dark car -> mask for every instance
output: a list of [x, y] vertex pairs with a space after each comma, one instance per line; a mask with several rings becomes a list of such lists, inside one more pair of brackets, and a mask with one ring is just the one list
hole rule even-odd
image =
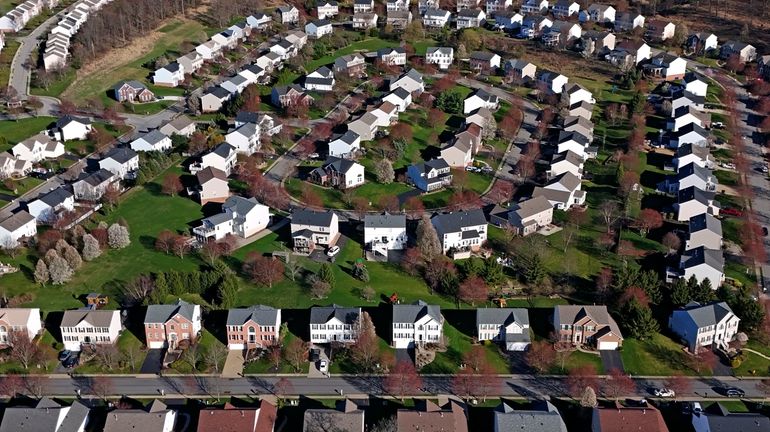
[[763, 236], [768, 236], [768, 228], [763, 226], [762, 229]]
[[71, 355], [63, 361], [62, 360], [62, 365], [66, 368], [72, 368], [78, 365], [79, 363], [79, 356], [76, 354], [72, 355]]
[[64, 350], [59, 353], [58, 358], [59, 361], [63, 361], [70, 357], [71, 353], [72, 355], [71, 351], [67, 350]]
[[320, 358], [320, 350], [318, 349], [311, 349], [309, 355], [310, 353], [310, 361], [313, 362], [317, 362]]

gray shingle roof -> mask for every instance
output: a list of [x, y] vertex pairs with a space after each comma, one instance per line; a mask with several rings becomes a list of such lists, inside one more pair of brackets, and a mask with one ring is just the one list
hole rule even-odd
[[[68, 408], [46, 397], [39, 401], [35, 407], [28, 407], [18, 406], [6, 407], [0, 428], [0, 432], [77, 432], [88, 416], [90, 409], [76, 400]], [[59, 419], [63, 410], [68, 411], [59, 425]]]
[[477, 308], [476, 324], [484, 324], [507, 325], [514, 322], [524, 325], [529, 325], [528, 311], [524, 308]]
[[101, 169], [84, 178], [81, 180], [92, 186], [98, 186], [104, 183], [112, 181], [114, 178], [114, 174], [106, 169]]
[[161, 402], [156, 400], [145, 410], [134, 409], [124, 410], [120, 409], [109, 412], [104, 427], [104, 432], [113, 432], [158, 431], [163, 430], [166, 418], [170, 410]]
[[323, 165], [324, 169], [331, 169], [338, 172], [342, 173], [346, 173], [359, 164], [354, 161], [347, 159], [331, 156], [327, 158], [327, 159]]
[[727, 315], [732, 313], [731, 308], [724, 302], [714, 302], [702, 305], [697, 302], [692, 302], [677, 311], [686, 313], [696, 325], [699, 328], [716, 325], [718, 323]]
[[121, 164], [123, 164], [134, 158], [138, 156], [136, 152], [129, 147], [115, 147], [103, 156], [103, 160], [108, 159], [112, 159]]
[[275, 325], [279, 310], [269, 306], [257, 305], [248, 308], [232, 309], [228, 311], [227, 321], [226, 325], [242, 325], [249, 321], [252, 321], [262, 326], [271, 325]]
[[54, 207], [63, 203], [68, 199], [73, 197], [73, 193], [65, 186], [61, 186], [48, 192], [38, 198], [41, 201], [52, 207]]
[[610, 316], [605, 305], [559, 305], [555, 307], [555, 314], [558, 318], [558, 323], [565, 324], [572, 324], [587, 316], [599, 325], [608, 326], [613, 333], [619, 337], [623, 337], [622, 336], [615, 320]]
[[68, 310], [64, 312], [61, 323], [61, 327], [74, 327], [83, 321], [94, 327], [109, 327], [114, 316], [120, 312], [112, 310], [92, 310], [80, 309], [78, 310]]
[[260, 204], [255, 198], [246, 198], [238, 196], [230, 196], [225, 202], [222, 206], [223, 210], [229, 210], [239, 216], [242, 216], [248, 213], [253, 209]]
[[311, 210], [301, 209], [295, 211], [291, 216], [293, 224], [297, 224], [313, 226], [322, 226], [327, 227], [331, 225], [334, 213], [335, 212], [329, 211], [320, 212]]
[[360, 136], [356, 132], [349, 130], [334, 140], [339, 140], [345, 143], [350, 145], [354, 143], [356, 140], [360, 138]]
[[587, 147], [591, 142], [589, 138], [575, 131], [561, 131], [558, 138], [558, 144], [573, 140], [580, 144]]
[[148, 306], [144, 322], [145, 324], [152, 323], [165, 323], [178, 314], [192, 321], [194, 315], [195, 305], [185, 302], [180, 299], [170, 305], [152, 305]]
[[693, 162], [686, 165], [679, 167], [676, 178], [679, 181], [691, 176], [695, 176], [705, 182], [709, 181], [709, 178], [712, 183], [716, 183], [717, 179], [712, 175], [712, 171]]
[[567, 432], [567, 428], [557, 409], [550, 402], [544, 401], [537, 401], [532, 403], [531, 409], [525, 410], [515, 410], [509, 405], [504, 403], [495, 410], [494, 414], [495, 430], [502, 432], [511, 432], [515, 431], [528, 432]]
[[770, 430], [770, 418], [758, 413], [731, 413], [720, 403], [716, 403], [706, 409], [705, 413], [699, 415], [705, 415], [708, 421], [709, 432], [757, 432]]
[[213, 153], [223, 158], [223, 159], [227, 159], [235, 150], [235, 148], [231, 145], [225, 142], [217, 146], [212, 152]]
[[433, 319], [440, 322], [442, 319], [439, 305], [429, 305], [420, 299], [414, 304], [393, 304], [393, 314], [392, 323], [414, 323], [419, 319], [426, 315], [429, 315]]
[[689, 233], [692, 234], [704, 230], [710, 231], [722, 237], [722, 225], [720, 220], [709, 214], [704, 213], [699, 215], [691, 217], [689, 221]]
[[694, 200], [698, 201], [705, 205], [709, 205], [709, 201], [714, 205], [719, 205], [715, 202], [713, 202], [715, 196], [714, 192], [704, 191], [693, 186], [685, 188], [678, 191], [678, 203], [683, 203]]
[[354, 324], [358, 320], [361, 313], [361, 308], [348, 308], [333, 304], [334, 305], [323, 307], [312, 307], [310, 313], [310, 324], [324, 324], [335, 318], [346, 324]]
[[724, 268], [724, 257], [721, 250], [708, 249], [703, 246], [699, 246], [699, 247], [685, 251], [682, 255], [681, 262], [684, 268], [691, 268], [703, 264], [707, 265], [722, 272]]
[[152, 145], [156, 144], [168, 137], [157, 129], [148, 132], [142, 135], [140, 138]]
[[441, 53], [441, 54], [449, 56], [453, 55], [453, 49], [450, 47], [428, 47], [426, 51], [426, 55], [437, 53]]
[[393, 94], [398, 97], [402, 100], [407, 100], [407, 99], [410, 95], [409, 91], [408, 91], [402, 87], [397, 87], [396, 89], [391, 92]]
[[458, 212], [438, 214], [432, 217], [431, 221], [438, 232], [439, 238], [443, 237], [443, 234], [460, 232], [463, 228], [482, 225], [486, 225], [486, 219], [482, 210], [480, 209], [473, 209], [473, 210]]
[[398, 214], [392, 215], [388, 213], [377, 215], [366, 214], [364, 219], [365, 227], [370, 228], [405, 228], [406, 224], [406, 216], [403, 214]]
[[87, 125], [91, 125], [92, 121], [86, 118], [72, 116], [68, 115], [65, 115], [57, 120], [56, 125], [57, 128], [61, 128], [64, 127], [70, 123], [75, 122]]
[[512, 205], [510, 211], [516, 213], [521, 220], [535, 215], [553, 208], [548, 199], [542, 196], [537, 196]]

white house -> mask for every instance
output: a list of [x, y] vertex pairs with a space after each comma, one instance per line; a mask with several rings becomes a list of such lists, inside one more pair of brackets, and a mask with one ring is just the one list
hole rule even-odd
[[215, 112], [221, 109], [225, 102], [227, 102], [232, 96], [232, 94], [220, 86], [215, 86], [205, 91], [201, 97], [201, 111], [205, 113], [208, 112]]
[[678, 128], [678, 130], [670, 135], [669, 147], [677, 148], [685, 144], [691, 144], [703, 146], [708, 146], [709, 132], [707, 131], [696, 123], [689, 123]]
[[568, 210], [574, 205], [584, 205], [586, 196], [585, 191], [581, 190], [581, 179], [569, 172], [567, 172], [554, 178], [542, 187], [535, 187], [532, 197], [544, 196], [556, 209], [564, 210]]
[[18, 159], [27, 160], [33, 163], [39, 162], [45, 159], [53, 159], [62, 156], [65, 152], [65, 148], [63, 144], [51, 138], [45, 134], [41, 133], [16, 144], [11, 149], [11, 153]]
[[700, 283], [708, 279], [713, 290], [715, 290], [721, 285], [724, 280], [724, 257], [721, 250], [708, 249], [702, 246], [696, 248], [687, 250], [682, 255], [680, 259], [680, 270], [682, 278], [689, 280], [692, 276]]
[[694, 94], [681, 88], [677, 88], [672, 90], [671, 105], [672, 112], [681, 107], [686, 106], [692, 106], [700, 110], [705, 110], [705, 96]]
[[353, 8], [354, 13], [363, 13], [370, 12], [374, 11], [374, 0], [354, 0]]
[[220, 87], [224, 89], [231, 94], [236, 95], [241, 93], [250, 84], [247, 78], [242, 75], [238, 74], [228, 78], [220, 84]]
[[318, 19], [320, 20], [313, 21], [305, 25], [305, 32], [310, 38], [318, 39], [324, 36], [332, 34], [333, 30], [332, 24], [329, 20], [325, 19]]
[[533, 14], [542, 14], [547, 12], [550, 5], [549, 4], [548, 0], [525, 0], [521, 5], [520, 9], [521, 13], [526, 15]]
[[451, 250], [460, 251], [471, 250], [475, 251], [479, 250], [487, 238], [487, 221], [481, 208], [472, 210], [437, 214], [430, 219], [437, 232], [439, 240], [442, 245], [442, 250], [445, 254]]
[[163, 151], [169, 150], [172, 146], [172, 142], [170, 138], [158, 130], [155, 129], [142, 135], [131, 142], [130, 145], [131, 149], [138, 152]]
[[231, 173], [237, 161], [237, 153], [235, 147], [234, 147], [226, 142], [220, 144], [210, 152], [202, 156], [200, 164], [193, 164], [189, 166], [191, 173], [196, 174], [198, 171], [208, 167], [216, 168], [226, 173], [228, 177]]
[[631, 31], [637, 28], [643, 28], [645, 24], [645, 17], [641, 14], [637, 12], [626, 11], [616, 15], [616, 19], [614, 25], [614, 29], [616, 32], [627, 31]]
[[553, 217], [553, 206], [544, 196], [538, 196], [513, 204], [507, 212], [507, 223], [516, 230], [519, 235], [526, 236], [537, 232], [538, 230], [551, 224]]
[[13, 342], [14, 333], [25, 334], [32, 341], [42, 330], [42, 326], [39, 308], [0, 308], [0, 346], [11, 346]]
[[16, 247], [23, 238], [30, 238], [35, 236], [37, 233], [36, 217], [26, 211], [22, 210], [0, 222], [0, 249]]
[[543, 86], [547, 91], [556, 94], [560, 94], [569, 81], [568, 77], [558, 73], [545, 70], [542, 70], [538, 75], [538, 79], [539, 85]]
[[183, 56], [178, 58], [177, 61], [182, 67], [185, 72], [191, 74], [196, 72], [202, 67], [204, 63], [204, 59], [202, 55], [196, 51], [193, 51]]
[[668, 81], [673, 81], [681, 79], [685, 76], [686, 73], [687, 61], [683, 58], [663, 52], [653, 56], [650, 63], [644, 66], [644, 70], [650, 75], [662, 78]]
[[562, 97], [564, 99], [568, 106], [584, 101], [591, 104], [595, 104], [596, 102], [591, 92], [589, 91], [579, 84], [575, 83], [570, 83], [565, 85], [563, 90]]
[[685, 250], [693, 249], [702, 246], [708, 249], [721, 250], [723, 245], [723, 240], [722, 225], [720, 220], [709, 214], [704, 213], [690, 218], [689, 223], [689, 228], [687, 238], [685, 245]]
[[406, 65], [407, 59], [406, 50], [402, 47], [385, 47], [387, 48], [382, 48], [377, 51], [377, 59], [384, 64], [389, 65], [402, 66]]
[[709, 51], [718, 49], [718, 36], [712, 33], [706, 32], [701, 32], [697, 33], [694, 33], [689, 36], [687, 41], [687, 45], [698, 53], [708, 53]]
[[719, 203], [715, 200], [715, 196], [714, 192], [708, 192], [692, 186], [684, 189], [679, 189], [678, 194], [678, 203], [674, 205], [677, 210], [677, 221], [689, 221], [691, 217], [706, 213], [715, 216], [719, 215], [720, 208]]
[[39, 223], [53, 223], [56, 219], [58, 213], [74, 210], [74, 203], [75, 205], [74, 194], [65, 186], [61, 186], [41, 195], [36, 199], [26, 204], [27, 210]]
[[569, 132], [561, 131], [558, 136], [556, 153], [562, 153], [571, 151], [583, 157], [586, 157], [586, 149], [591, 143], [589, 138], [575, 131]]
[[554, 20], [549, 29], [549, 33], [555, 33], [566, 38], [567, 42], [574, 39], [579, 39], [582, 35], [582, 30], [581, 26], [577, 23], [559, 20]]
[[707, 97], [708, 85], [705, 81], [700, 79], [695, 73], [687, 73], [681, 81], [681, 85], [685, 91], [698, 96]]
[[595, 4], [590, 5], [586, 10], [579, 12], [579, 17], [581, 21], [591, 21], [599, 23], [614, 23], [616, 16], [616, 9], [612, 6], [604, 4]]
[[184, 76], [185, 72], [183, 67], [177, 62], [172, 62], [165, 66], [156, 70], [153, 75], [153, 82], [156, 86], [173, 87], [177, 87], [180, 83], [184, 81]]
[[504, 63], [504, 69], [507, 76], [511, 77], [514, 81], [523, 83], [529, 81], [535, 80], [536, 78], [537, 67], [532, 63], [518, 59], [510, 59]]
[[718, 185], [718, 180], [710, 169], [702, 167], [694, 162], [681, 167], [675, 176], [667, 179], [664, 183], [664, 188], [669, 193], [675, 193], [680, 189], [688, 188], [692, 186], [704, 191], [708, 191], [715, 192]]
[[64, 347], [64, 349], [77, 352], [81, 351], [81, 345], [88, 345], [115, 344], [121, 331], [122, 327], [120, 315], [120, 311], [116, 310], [94, 310], [85, 308], [76, 310], [68, 310], [64, 312], [60, 326], [60, 330]]
[[557, 153], [552, 156], [550, 166], [547, 172], [548, 177], [552, 178], [567, 172], [571, 173], [581, 179], [582, 177], [585, 156], [577, 153], [571, 150], [566, 151], [561, 153]]
[[422, 93], [424, 90], [424, 82], [422, 74], [415, 69], [410, 69], [408, 72], [402, 75], [396, 80], [389, 82], [389, 90], [392, 92], [399, 88], [403, 89], [410, 93]]
[[238, 196], [233, 196], [228, 198], [222, 206], [222, 213], [203, 219], [201, 225], [193, 229], [193, 233], [200, 239], [210, 239], [219, 240], [228, 235], [235, 235], [242, 238], [248, 238], [267, 228], [272, 216], [269, 207], [261, 204], [254, 198], [245, 198]]
[[336, 82], [335, 80], [334, 73], [327, 66], [321, 66], [320, 68], [308, 74], [304, 80], [304, 88], [309, 91], [313, 91], [326, 92], [333, 91]]
[[[486, 0], [485, 5], [487, 15], [492, 15], [500, 11], [505, 11], [512, 6], [513, 2], [512, 0]], [[479, 1], [472, 1], [470, 6], [465, 8], [473, 8], [478, 7]], [[460, 6], [461, 2], [458, 2], [458, 7]]]
[[485, 108], [494, 111], [499, 107], [499, 98], [495, 95], [489, 93], [482, 89], [478, 89], [465, 99], [463, 105], [463, 113], [467, 115], [480, 108]]
[[291, 234], [293, 241], [293, 246], [295, 251], [301, 253], [307, 253], [311, 252], [318, 246], [325, 246], [330, 247], [336, 244], [339, 237], [339, 217], [332, 211], [321, 212], [317, 211], [302, 209], [298, 209], [293, 212], [291, 218]]
[[647, 22], [645, 33], [645, 38], [661, 42], [674, 37], [676, 29], [676, 25], [670, 21], [655, 19], [653, 19]]
[[463, 9], [457, 14], [456, 23], [457, 29], [471, 28], [475, 28], [480, 27], [485, 23], [486, 19], [486, 14], [483, 10], [475, 9]]
[[426, 60], [425, 60], [427, 64], [435, 64], [441, 69], [447, 69], [452, 63], [454, 59], [454, 52], [453, 48], [449, 47], [429, 47], [426, 51]]
[[121, 179], [131, 179], [139, 168], [139, 158], [137, 153], [129, 147], [115, 147], [104, 155], [102, 159], [99, 162], [100, 169], [105, 169], [113, 173]]
[[577, 2], [570, 0], [557, 0], [553, 6], [551, 10], [555, 18], [567, 18], [574, 15], [577, 16], [580, 10], [580, 6]]
[[525, 351], [530, 344], [531, 340], [528, 312], [526, 308], [478, 308], [476, 311], [476, 324], [478, 341], [491, 341], [502, 344], [507, 351]]
[[394, 304], [392, 311], [392, 346], [397, 349], [404, 349], [427, 344], [441, 344], [443, 340], [443, 327], [444, 321], [439, 305], [429, 305], [421, 300], [413, 304]]
[[317, 17], [322, 20], [338, 15], [339, 9], [338, 2], [333, 0], [317, 0], [316, 3]]
[[260, 149], [260, 138], [261, 134], [260, 127], [255, 123], [245, 123], [239, 127], [229, 131], [225, 137], [226, 142], [235, 148], [236, 152], [247, 155], [251, 155]]
[[714, 345], [720, 348], [726, 348], [728, 343], [732, 342], [738, 330], [740, 320], [726, 303], [722, 302], [714, 302], [702, 305], [696, 302], [691, 302], [679, 309], [674, 310], [669, 319], [669, 329], [681, 338], [691, 352], [695, 353], [701, 347], [710, 347]]
[[389, 102], [397, 107], [398, 112], [404, 112], [411, 105], [413, 100], [410, 92], [402, 87], [397, 87], [396, 89], [384, 96], [383, 95], [382, 102]]
[[280, 16], [282, 24], [291, 24], [295, 23], [299, 21], [299, 12], [297, 8], [292, 5], [285, 5], [279, 6], [276, 10], [277, 14]]
[[693, 123], [702, 128], [709, 127], [710, 125], [710, 115], [697, 109], [691, 105], [687, 106], [683, 106], [678, 108], [672, 112], [672, 117], [667, 122], [667, 128], [673, 132], [675, 132], [687, 125]]
[[352, 27], [356, 29], [369, 29], [377, 27], [378, 15], [375, 13], [355, 13], [352, 18]]
[[429, 8], [424, 12], [423, 17], [423, 26], [430, 28], [441, 28], [445, 27], [448, 23], [451, 17], [451, 13], [445, 10], [434, 8]]
[[311, 179], [324, 186], [335, 187], [339, 189], [348, 189], [357, 187], [364, 184], [365, 180], [364, 169], [363, 165], [357, 163], [350, 159], [344, 159], [332, 156], [329, 156], [323, 165], [313, 170], [310, 174]]
[[310, 311], [309, 329], [310, 331], [310, 342], [314, 344], [322, 344], [335, 342], [344, 343], [354, 343], [357, 339], [360, 326], [361, 308], [347, 308], [334, 304], [326, 307], [312, 307]]
[[340, 136], [330, 141], [329, 146], [328, 154], [335, 157], [346, 158], [352, 157], [360, 148], [361, 139], [359, 135], [353, 131], [349, 130]]
[[364, 218], [364, 243], [366, 250], [381, 256], [387, 257], [389, 251], [406, 249], [408, 239], [406, 229], [406, 216], [403, 214], [397, 214], [393, 215], [386, 213], [381, 214], [367, 214]]
[[74, 117], [69, 115], [65, 115], [58, 119], [54, 129], [48, 131], [49, 135], [57, 138], [62, 141], [77, 140], [85, 140], [92, 129], [92, 122], [88, 119], [78, 117]]
[[[511, 30], [521, 27], [524, 17], [518, 13], [512, 12], [505, 10], [507, 11], [498, 11], [494, 13], [495, 25], [498, 29], [499, 28]], [[490, 14], [488, 10], [488, 15]]]
[[195, 51], [201, 56], [204, 61], [208, 60], [212, 60], [216, 57], [220, 55], [222, 51], [222, 46], [214, 40], [210, 40], [195, 47]]
[[246, 22], [252, 29], [257, 30], [261, 30], [269, 26], [272, 21], [272, 17], [270, 15], [263, 13], [257, 13], [246, 18]]
[[675, 157], [672, 161], [673, 165], [676, 170], [688, 164], [693, 163], [706, 168], [713, 168], [715, 162], [711, 155], [708, 147], [689, 144], [685, 144], [677, 148]]

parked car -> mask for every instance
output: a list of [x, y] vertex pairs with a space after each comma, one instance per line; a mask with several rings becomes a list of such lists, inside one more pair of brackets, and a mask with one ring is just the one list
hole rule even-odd
[[328, 249], [327, 253], [326, 251], [327, 256], [332, 257], [336, 256], [340, 251], [340, 247], [335, 245]]
[[319, 364], [319, 370], [324, 373], [328, 372], [328, 361], [324, 359], [321, 359], [318, 364]]
[[741, 389], [734, 387], [727, 387], [726, 388], [722, 388], [719, 392], [728, 397], [744, 397], [746, 392]]
[[763, 226], [762, 229], [763, 236], [768, 236], [768, 228], [765, 226]]
[[714, 122], [711, 124], [712, 128], [717, 129], [723, 129], [724, 127], [724, 126], [723, 122]]
[[67, 350], [64, 350], [59, 353], [58, 358], [59, 361], [63, 361], [70, 357], [71, 353], [72, 355], [71, 351]]
[[62, 360], [62, 365], [66, 368], [72, 368], [78, 365], [79, 363], [79, 355], [75, 354], [68, 356], [63, 362]]
[[655, 389], [653, 393], [657, 397], [671, 398], [675, 397], [675, 393], [673, 390], [665, 388], [661, 388], [659, 389]]
[[744, 213], [740, 210], [733, 208], [725, 208], [720, 211], [720, 213], [725, 215], [737, 217], [742, 217]]

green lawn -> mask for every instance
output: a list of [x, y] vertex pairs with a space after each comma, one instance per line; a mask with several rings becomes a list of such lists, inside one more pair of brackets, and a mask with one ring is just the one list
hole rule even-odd
[[737, 172], [732, 171], [720, 170], [715, 170], [714, 173], [715, 176], [718, 180], [721, 185], [728, 186], [734, 186], [738, 185], [739, 181], [739, 177]]
[[5, 359], [0, 362], [0, 373], [14, 373], [23, 374], [30, 373], [34, 374], [41, 373], [49, 373], [53, 371], [57, 364], [57, 351], [58, 346], [51, 333], [44, 331], [42, 335], [37, 339], [38, 344], [41, 348], [42, 352], [42, 360], [30, 365], [29, 369], [24, 369], [20, 363], [11, 359], [4, 358], [8, 353], [9, 349], [0, 350], [0, 355]]
[[[472, 338], [462, 333], [450, 324], [446, 322], [444, 324], [444, 335], [446, 342], [446, 352], [437, 352], [434, 361], [421, 369], [421, 373], [456, 373], [459, 369], [463, 355], [471, 350], [472, 342]], [[510, 367], [506, 358], [500, 354], [499, 348], [494, 344], [483, 344], [487, 361], [499, 373], [510, 373]]]
[[321, 66], [333, 63], [337, 57], [357, 52], [364, 52], [375, 51], [381, 48], [396, 47], [400, 44], [396, 41], [388, 41], [378, 38], [367, 38], [350, 44], [347, 46], [338, 50], [333, 53], [309, 62], [304, 68], [308, 71], [312, 71]]
[[739, 367], [733, 369], [736, 375], [747, 376], [770, 376], [770, 361], [760, 356], [750, 352], [744, 351], [744, 355], [747, 359], [741, 363]]
[[124, 330], [119, 337], [116, 344], [120, 353], [126, 353], [129, 349], [133, 349], [133, 351], [136, 355], [131, 364], [125, 357], [119, 359], [117, 366], [110, 370], [102, 366], [97, 359], [93, 359], [76, 367], [75, 372], [81, 374], [92, 374], [96, 373], [115, 374], [125, 374], [139, 372], [147, 352], [142, 350], [144, 345], [134, 334], [127, 330]]
[[73, 69], [67, 69], [67, 71], [58, 79], [51, 83], [47, 89], [34, 86], [31, 82], [30, 89], [30, 93], [34, 95], [41, 96], [58, 97], [68, 89], [68, 88], [76, 78], [76, 71]]
[[0, 192], [7, 193], [13, 195], [21, 196], [29, 191], [35, 187], [36, 187], [44, 182], [38, 178], [30, 177], [27, 177], [16, 180], [10, 180], [10, 184], [14, 187], [11, 189], [6, 188], [5, 184], [0, 184]]
[[8, 39], [10, 40], [6, 40], [5, 45], [0, 53], [0, 84], [4, 88], [8, 86], [10, 75], [11, 64], [14, 56], [20, 45], [20, 43], [15, 40]]
[[657, 333], [651, 340], [641, 341], [631, 338], [627, 338], [623, 341], [622, 358], [626, 372], [635, 375], [642, 375], [659, 376], [670, 375], [677, 372], [695, 376], [695, 372], [686, 365], [687, 355], [682, 349], [682, 345], [663, 335]]
[[4, 137], [7, 141], [8, 145], [4, 146], [0, 146], [0, 152], [9, 150], [13, 145], [30, 137], [46, 129], [52, 123], [57, 119], [53, 117], [35, 117], [31, 118], [26, 118], [13, 121], [9, 120], [4, 121], [0, 121], [0, 136]]
[[[243, 374], [264, 374], [269, 373], [273, 374], [278, 373], [295, 373], [296, 371], [293, 366], [283, 359], [277, 371], [274, 369], [267, 356], [264, 356], [258, 360], [247, 363], [244, 366]], [[290, 342], [298, 337], [288, 331], [283, 344], [285, 346]], [[330, 364], [330, 372], [335, 373], [339, 373], [339, 367], [338, 363], [334, 362]], [[304, 362], [301, 367], [300, 373], [307, 374], [309, 369], [309, 362]]]

